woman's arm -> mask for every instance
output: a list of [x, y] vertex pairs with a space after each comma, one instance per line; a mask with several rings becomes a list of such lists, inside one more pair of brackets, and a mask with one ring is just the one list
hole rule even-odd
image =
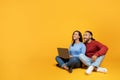
[[80, 52], [82, 52], [77, 55], [74, 55], [74, 57], [79, 57], [80, 54], [85, 54], [86, 50], [86, 46], [83, 44], [82, 43], [81, 47], [82, 45], [81, 50]]
[[79, 54], [85, 54], [86, 50], [86, 48], [85, 44], [83, 44], [82, 49], [82, 53]]

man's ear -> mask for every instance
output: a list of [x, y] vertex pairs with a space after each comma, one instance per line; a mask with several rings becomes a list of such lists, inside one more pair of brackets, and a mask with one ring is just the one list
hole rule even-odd
[[90, 37], [91, 38], [92, 38], [91, 34]]

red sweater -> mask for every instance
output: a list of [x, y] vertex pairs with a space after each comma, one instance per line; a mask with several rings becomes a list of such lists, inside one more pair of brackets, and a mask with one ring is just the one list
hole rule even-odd
[[86, 45], [86, 56], [90, 57], [90, 58], [94, 55], [98, 56], [98, 57], [102, 55], [105, 55], [108, 49], [106, 46], [97, 41], [93, 40], [89, 43], [84, 44]]

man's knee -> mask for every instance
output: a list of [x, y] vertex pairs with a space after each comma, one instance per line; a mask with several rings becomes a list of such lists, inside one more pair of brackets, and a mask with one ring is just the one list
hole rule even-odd
[[85, 55], [84, 54], [80, 54], [79, 57], [79, 59], [83, 59], [83, 58]]

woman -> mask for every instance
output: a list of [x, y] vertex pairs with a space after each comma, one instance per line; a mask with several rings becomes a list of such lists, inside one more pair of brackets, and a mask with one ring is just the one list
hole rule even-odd
[[67, 70], [71, 73], [72, 73], [72, 69], [74, 68], [78, 68], [82, 66], [82, 64], [79, 58], [80, 53], [81, 54], [85, 54], [86, 48], [84, 44], [82, 43], [83, 39], [82, 41], [82, 35], [80, 31], [77, 30], [73, 32], [72, 39], [72, 44], [70, 45], [69, 52], [70, 58], [68, 59], [64, 59], [58, 56], [56, 56], [56, 60], [58, 64], [57, 66], [61, 67], [66, 70]]

